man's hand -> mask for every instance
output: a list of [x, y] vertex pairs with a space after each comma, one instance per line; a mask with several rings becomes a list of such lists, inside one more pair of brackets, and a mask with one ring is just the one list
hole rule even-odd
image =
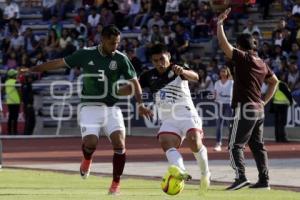
[[138, 105], [138, 112], [140, 116], [144, 116], [149, 119], [153, 116], [153, 113], [150, 109], [146, 108], [143, 104], [139, 104], [141, 105]]
[[176, 75], [182, 75], [184, 69], [180, 66], [176, 65], [172, 66], [172, 69]]
[[231, 9], [232, 8], [227, 8], [225, 11], [218, 16], [218, 22], [216, 23], [221, 24], [222, 24], [225, 19], [227, 18], [229, 13], [230, 13]]

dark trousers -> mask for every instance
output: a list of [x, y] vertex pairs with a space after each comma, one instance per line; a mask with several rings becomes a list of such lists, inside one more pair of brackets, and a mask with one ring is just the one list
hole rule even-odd
[[26, 105], [28, 106], [24, 106], [25, 122], [24, 135], [32, 135], [34, 130], [35, 124], [35, 113], [34, 108], [30, 105]]
[[244, 154], [244, 149], [246, 144], [248, 144], [251, 150], [254, 157], [259, 174], [259, 180], [263, 182], [269, 180], [268, 171], [268, 158], [266, 150], [264, 146], [263, 137], [264, 114], [264, 110], [251, 109], [251, 112], [245, 112], [245, 109], [243, 105], [236, 107], [234, 111], [235, 115], [231, 129], [229, 139], [229, 149], [231, 165], [235, 171], [236, 175], [236, 179], [246, 179], [245, 173]]
[[285, 128], [287, 121], [287, 119], [288, 105], [276, 104], [275, 103], [273, 109], [274, 109], [275, 127], [275, 138], [276, 142], [283, 142], [287, 141], [286, 133]]
[[20, 105], [18, 104], [8, 104], [8, 110], [9, 114], [8, 123], [8, 133], [9, 135], [13, 135], [17, 134], [17, 129], [18, 121], [19, 111]]

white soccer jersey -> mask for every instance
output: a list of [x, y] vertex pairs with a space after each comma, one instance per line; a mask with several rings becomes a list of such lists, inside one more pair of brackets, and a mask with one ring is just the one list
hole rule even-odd
[[198, 115], [192, 100], [187, 80], [184, 80], [184, 78], [175, 74], [170, 68], [164, 74], [160, 75], [156, 69], [152, 69], [141, 75], [140, 80], [141, 85], [143, 88], [148, 87], [154, 95], [154, 101], [157, 106], [159, 111], [159, 115], [162, 120], [172, 118], [177, 119], [181, 119], [193, 116], [198, 116]]

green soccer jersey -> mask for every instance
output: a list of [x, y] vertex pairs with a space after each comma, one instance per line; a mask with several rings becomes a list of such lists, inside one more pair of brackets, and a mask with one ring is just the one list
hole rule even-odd
[[109, 106], [111, 106], [117, 102], [118, 98], [116, 97], [117, 87], [117, 82], [122, 75], [126, 80], [132, 79], [136, 77], [136, 73], [133, 66], [129, 60], [125, 55], [118, 51], [117, 51], [111, 56], [107, 56], [102, 53], [100, 46], [93, 47], [77, 51], [73, 54], [64, 58], [66, 65], [71, 68], [74, 67], [78, 67], [82, 68], [83, 72], [79, 79], [82, 79], [83, 84], [82, 88], [81, 97], [81, 102], [97, 102], [104, 103]]

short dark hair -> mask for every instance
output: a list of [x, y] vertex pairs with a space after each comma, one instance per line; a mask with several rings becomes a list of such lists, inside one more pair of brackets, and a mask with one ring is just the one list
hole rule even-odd
[[241, 34], [237, 37], [237, 45], [239, 45], [242, 49], [247, 51], [248, 50], [253, 50], [255, 47], [254, 40], [251, 34], [245, 33]]
[[164, 44], [158, 43], [160, 44], [156, 44], [152, 46], [149, 53], [150, 53], [150, 57], [151, 56], [155, 54], [158, 54], [165, 53], [169, 52], [168, 48]]
[[108, 38], [112, 36], [119, 36], [121, 33], [119, 29], [114, 25], [107, 25], [109, 26], [105, 26], [102, 31], [101, 36], [104, 37]]

